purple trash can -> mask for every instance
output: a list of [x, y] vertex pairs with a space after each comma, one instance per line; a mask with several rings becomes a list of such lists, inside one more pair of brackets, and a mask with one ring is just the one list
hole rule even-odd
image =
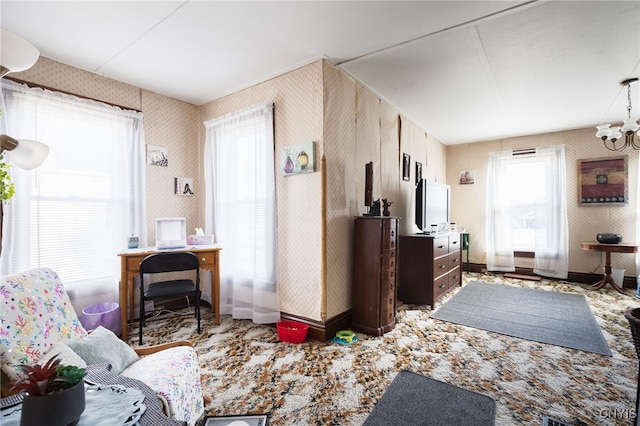
[[83, 326], [87, 331], [96, 329], [99, 325], [110, 330], [119, 337], [122, 331], [121, 326], [121, 312], [119, 304], [114, 302], [103, 302], [98, 304], [90, 305], [82, 310], [82, 315], [81, 322]]

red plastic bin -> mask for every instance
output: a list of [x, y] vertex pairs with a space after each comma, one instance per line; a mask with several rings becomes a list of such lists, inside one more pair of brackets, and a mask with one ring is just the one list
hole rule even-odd
[[277, 328], [279, 340], [291, 343], [299, 343], [303, 342], [306, 338], [307, 333], [309, 326], [298, 322], [286, 320], [282, 320], [277, 323]]

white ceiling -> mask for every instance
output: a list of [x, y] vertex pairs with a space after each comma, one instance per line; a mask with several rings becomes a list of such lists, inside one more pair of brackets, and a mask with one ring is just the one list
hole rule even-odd
[[[181, 100], [200, 105], [322, 58], [332, 61], [446, 145], [594, 126], [602, 122], [619, 121], [626, 117], [627, 92], [617, 83], [640, 72], [640, 1], [281, 1], [69, 1], [0, 1], [0, 26], [37, 46], [42, 56]], [[640, 111], [640, 83], [633, 86], [634, 116]]]

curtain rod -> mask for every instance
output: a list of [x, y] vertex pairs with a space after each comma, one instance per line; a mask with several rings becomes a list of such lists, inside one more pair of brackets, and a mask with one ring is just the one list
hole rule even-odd
[[89, 97], [70, 92], [65, 91], [47, 86], [26, 81], [15, 78], [13, 77], [5, 76], [2, 78], [8, 79], [20, 84], [24, 84], [31, 88], [41, 88], [47, 90], [54, 91], [65, 94], [78, 97], [84, 99], [98, 102], [102, 103], [125, 110], [141, 113], [142, 111], [137, 109], [120, 105], [102, 100]]
[[534, 154], [536, 153], [536, 149], [534, 148], [528, 148], [524, 149], [514, 150], [512, 152], [514, 156], [517, 155], [521, 155]]

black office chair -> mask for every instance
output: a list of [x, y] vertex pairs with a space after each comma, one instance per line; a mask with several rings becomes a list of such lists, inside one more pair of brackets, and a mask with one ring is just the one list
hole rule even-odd
[[[140, 264], [140, 309], [139, 332], [139, 344], [142, 345], [143, 331], [143, 327], [145, 324], [145, 300], [156, 300], [172, 298], [178, 296], [194, 296], [195, 302], [195, 315], [197, 319], [197, 332], [200, 333], [200, 291], [199, 262], [198, 258], [195, 254], [188, 252], [165, 252], [152, 254], [144, 258]], [[195, 281], [192, 279], [176, 279], [154, 282], [145, 285], [145, 275], [173, 272], [179, 272], [181, 271], [195, 271]]]

